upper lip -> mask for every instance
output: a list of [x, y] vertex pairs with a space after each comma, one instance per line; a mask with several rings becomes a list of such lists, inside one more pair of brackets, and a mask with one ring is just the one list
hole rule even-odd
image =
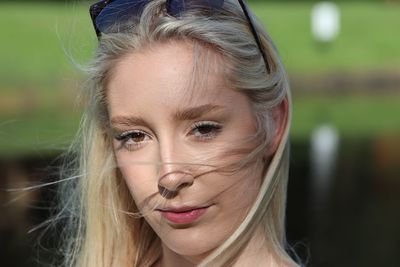
[[188, 206], [172, 207], [168, 207], [158, 208], [157, 210], [164, 212], [173, 212], [177, 213], [182, 212], [186, 212], [198, 209], [207, 208], [212, 205], [205, 205], [201, 206]]

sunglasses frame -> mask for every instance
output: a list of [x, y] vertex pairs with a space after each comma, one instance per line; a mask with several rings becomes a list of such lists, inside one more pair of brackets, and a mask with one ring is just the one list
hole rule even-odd
[[[270, 65], [269, 65], [265, 51], [262, 44], [258, 33], [257, 32], [253, 22], [249, 14], [249, 12], [244, 0], [238, 0], [238, 1], [247, 20], [251, 31], [253, 35], [260, 52], [261, 53], [265, 63], [267, 72], [269, 75], [271, 72]], [[100, 39], [102, 33], [96, 24], [96, 20], [99, 15], [106, 6], [115, 1], [116, 0], [102, 0], [90, 6], [89, 11], [94, 27], [96, 34], [98, 39]]]

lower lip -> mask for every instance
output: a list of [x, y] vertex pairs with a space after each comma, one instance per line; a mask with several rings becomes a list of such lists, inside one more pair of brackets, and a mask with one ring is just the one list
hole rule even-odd
[[208, 207], [204, 208], [201, 208], [188, 211], [184, 212], [176, 212], [164, 211], [160, 211], [163, 217], [167, 219], [169, 221], [176, 224], [189, 224], [194, 222], [199, 218], [207, 211]]

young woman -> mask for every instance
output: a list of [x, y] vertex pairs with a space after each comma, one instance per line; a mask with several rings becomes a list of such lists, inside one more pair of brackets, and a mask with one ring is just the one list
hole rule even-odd
[[298, 266], [286, 253], [284, 220], [288, 163], [288, 135], [290, 120], [290, 97], [286, 74], [270, 38], [241, 0], [170, 0], [104, 0], [92, 6], [91, 13], [99, 42], [97, 51], [90, 68], [90, 84], [87, 89], [87, 105], [78, 142], [75, 147], [80, 156], [77, 166], [76, 182], [63, 189], [64, 197], [62, 214], [70, 218], [65, 233], [65, 266], [163, 266]]

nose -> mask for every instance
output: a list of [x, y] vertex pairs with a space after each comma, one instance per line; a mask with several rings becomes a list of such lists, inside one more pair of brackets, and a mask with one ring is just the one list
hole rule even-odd
[[182, 148], [182, 145], [178, 143], [174, 146], [174, 142], [168, 142], [160, 143], [160, 155], [161, 163], [159, 167], [158, 176], [158, 187], [160, 194], [167, 198], [172, 197], [178, 194], [179, 190], [183, 188], [188, 187], [192, 185], [194, 181], [194, 177], [191, 170], [189, 164], [185, 164], [182, 159], [187, 158], [183, 154], [178, 148]]
[[175, 172], [170, 172], [166, 174], [159, 178], [158, 185], [159, 193], [166, 198], [171, 198], [177, 195], [182, 188], [188, 187], [192, 185], [194, 181], [194, 178], [192, 174], [186, 172], [178, 171], [173, 171]]

